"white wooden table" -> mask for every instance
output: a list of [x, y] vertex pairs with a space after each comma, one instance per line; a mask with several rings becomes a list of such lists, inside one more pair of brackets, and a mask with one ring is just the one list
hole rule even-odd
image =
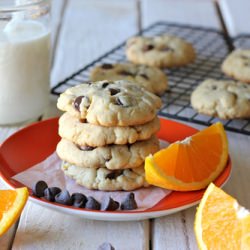
[[[86, 64], [132, 35], [140, 29], [156, 21], [163, 20], [188, 24], [197, 24], [203, 26], [222, 29], [215, 3], [211, 0], [143, 0], [139, 1], [135, 0], [54, 0], [52, 9], [53, 45], [53, 52], [51, 82], [52, 86]], [[188, 249], [193, 250], [197, 248], [193, 230], [195, 207], [167, 216], [151, 220], [131, 222], [106, 222], [86, 220], [52, 211], [35, 204], [28, 202], [18, 223], [11, 228], [5, 235], [0, 238], [0, 249], [21, 249], [25, 250], [50, 249], [82, 249], [95, 250], [102, 242], [110, 242], [118, 250], [139, 250]], [[250, 209], [249, 183], [250, 175], [250, 136], [227, 132], [230, 144], [230, 152], [233, 163], [232, 177], [225, 187], [225, 190], [237, 198], [241, 204]], [[219, 5], [228, 33], [233, 36], [242, 33], [250, 33], [250, 25], [249, 16], [250, 2], [246, 0], [220, 0]], [[0, 127], [0, 142], [1, 142], [21, 127]], [[51, 105], [42, 119], [58, 115], [55, 103], [55, 97], [51, 97]], [[202, 127], [192, 124], [193, 127], [201, 128]]]

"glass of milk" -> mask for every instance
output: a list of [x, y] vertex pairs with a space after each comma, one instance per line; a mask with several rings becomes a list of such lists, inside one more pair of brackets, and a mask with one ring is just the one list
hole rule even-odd
[[41, 116], [48, 106], [49, 102], [50, 64], [50, 27], [49, 23], [50, 15], [50, 0], [1, 0], [0, 3], [0, 125], [18, 124], [22, 122], [36, 119]]

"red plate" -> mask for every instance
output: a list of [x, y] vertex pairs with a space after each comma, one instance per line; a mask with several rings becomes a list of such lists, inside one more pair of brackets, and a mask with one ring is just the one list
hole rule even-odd
[[[24, 185], [11, 178], [19, 173], [44, 160], [55, 151], [56, 146], [60, 138], [57, 133], [58, 129], [58, 118], [53, 118], [41, 122], [35, 123], [19, 131], [8, 138], [0, 147], [0, 174], [6, 184], [12, 188], [22, 187]], [[119, 221], [126, 220], [138, 220], [162, 216], [173, 213], [194, 205], [198, 203], [204, 192], [204, 190], [185, 192], [180, 192], [174, 191], [169, 195], [164, 198], [154, 206], [144, 211], [134, 211], [130, 212], [118, 211], [113, 212], [89, 210], [82, 209], [66, 206], [36, 198], [32, 195], [30, 189], [30, 196], [31, 200], [44, 206], [67, 213], [77, 215], [86, 218], [100, 220], [115, 220]], [[198, 130], [189, 126], [173, 121], [160, 118], [161, 122], [161, 129], [158, 134], [158, 137], [171, 143], [177, 140], [181, 140], [196, 133]], [[229, 157], [226, 167], [219, 177], [213, 182], [218, 186], [222, 186], [229, 178], [231, 171], [231, 161]]]

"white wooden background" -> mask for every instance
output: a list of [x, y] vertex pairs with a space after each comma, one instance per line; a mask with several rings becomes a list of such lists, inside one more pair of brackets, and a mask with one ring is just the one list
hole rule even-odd
[[[51, 87], [61, 80], [135, 33], [141, 28], [154, 22], [163, 20], [188, 24], [197, 24], [203, 26], [222, 29], [215, 2], [211, 0], [111, 0], [54, 0], [52, 4], [52, 23], [53, 37], [52, 41], [53, 51], [51, 79]], [[110, 242], [118, 250], [145, 250], [149, 249], [160, 250], [170, 249], [175, 250], [193, 250], [197, 249], [193, 231], [193, 226], [195, 207], [183, 211], [178, 213], [153, 220], [148, 220], [136, 222], [105, 222], [86, 220], [52, 211], [29, 202], [28, 202], [22, 214], [19, 224], [14, 225], [4, 236], [0, 237], [0, 250], [11, 249], [25, 250], [50, 249], [82, 249], [95, 250], [102, 242]], [[230, 152], [233, 163], [233, 171], [231, 179], [225, 187], [225, 190], [236, 197], [242, 205], [250, 208], [249, 186], [250, 170], [250, 156], [249, 152], [250, 137], [232, 133], [228, 133], [230, 145]], [[250, 0], [220, 0], [218, 4], [228, 31], [231, 37], [241, 33], [250, 33], [250, 23], [249, 18]], [[0, 127], [0, 143], [19, 128], [21, 127]], [[42, 119], [59, 114], [55, 105], [55, 98], [51, 97], [51, 105]]]

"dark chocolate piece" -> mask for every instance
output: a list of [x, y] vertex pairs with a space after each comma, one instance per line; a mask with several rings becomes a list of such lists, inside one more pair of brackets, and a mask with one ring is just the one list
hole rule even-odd
[[87, 199], [85, 195], [81, 193], [73, 193], [71, 196], [71, 197], [73, 204], [74, 207], [83, 208], [84, 208], [87, 201]]
[[46, 188], [44, 191], [44, 198], [49, 201], [54, 202], [55, 200], [55, 196], [54, 196], [49, 188]]
[[48, 187], [50, 188], [46, 188], [44, 191], [44, 198], [49, 201], [54, 202], [55, 200], [55, 196], [62, 191], [61, 190], [61, 189], [57, 187]]
[[117, 73], [124, 76], [134, 76], [132, 73], [124, 70]]
[[111, 64], [106, 63], [102, 65], [101, 68], [104, 69], [112, 69], [113, 67], [113, 65]]
[[70, 195], [68, 191], [67, 190], [63, 190], [63, 191], [56, 195], [55, 197], [55, 201], [60, 204], [66, 205], [70, 205], [68, 206], [72, 205], [72, 200]]
[[74, 108], [78, 111], [80, 111], [80, 105], [82, 101], [82, 98], [83, 100], [84, 96], [78, 96], [74, 101], [73, 106], [74, 104]]
[[121, 210], [132, 210], [137, 208], [138, 207], [134, 197], [134, 193], [129, 193], [125, 199], [121, 204]]
[[118, 209], [119, 207], [119, 202], [118, 202], [114, 200], [110, 197], [107, 197], [102, 201], [101, 206], [101, 210], [106, 211], [114, 211]]
[[47, 187], [48, 189], [48, 186], [46, 182], [41, 180], [39, 181], [33, 185], [32, 190], [33, 194], [38, 197], [43, 197], [44, 195], [44, 191]]
[[102, 88], [106, 88], [109, 84], [109, 82], [105, 82], [102, 84]]
[[149, 79], [147, 75], [145, 74], [140, 74], [138, 75], [146, 79], [147, 81]]
[[115, 249], [110, 243], [106, 242], [103, 243], [99, 246], [97, 250], [115, 250]]
[[151, 50], [154, 49], [154, 45], [150, 44], [148, 45], [147, 45], [143, 48], [143, 52], [144, 50], [146, 52]]
[[84, 146], [79, 146], [79, 149], [83, 151], [91, 151], [95, 149], [95, 147], [87, 146], [88, 145]]
[[113, 171], [107, 174], [106, 177], [108, 179], [114, 179], [121, 175], [123, 172], [122, 170], [113, 170]]
[[100, 203], [91, 196], [90, 195], [87, 199], [87, 201], [85, 205], [85, 208], [95, 210], [100, 210], [101, 205], [100, 204]]
[[49, 189], [53, 196], [54, 195], [55, 196], [56, 195], [62, 191], [59, 187], [49, 187]]
[[123, 106], [123, 104], [119, 98], [116, 98], [116, 100], [115, 104], [121, 106]]
[[109, 89], [111, 96], [115, 95], [120, 92], [120, 89], [109, 88]]
[[86, 96], [79, 96], [74, 100], [73, 104], [75, 109], [80, 112], [80, 106], [84, 98], [85, 100], [83, 101], [88, 102], [83, 104], [85, 104], [84, 107], [87, 108], [89, 107], [90, 103], [90, 101], [88, 97]]

